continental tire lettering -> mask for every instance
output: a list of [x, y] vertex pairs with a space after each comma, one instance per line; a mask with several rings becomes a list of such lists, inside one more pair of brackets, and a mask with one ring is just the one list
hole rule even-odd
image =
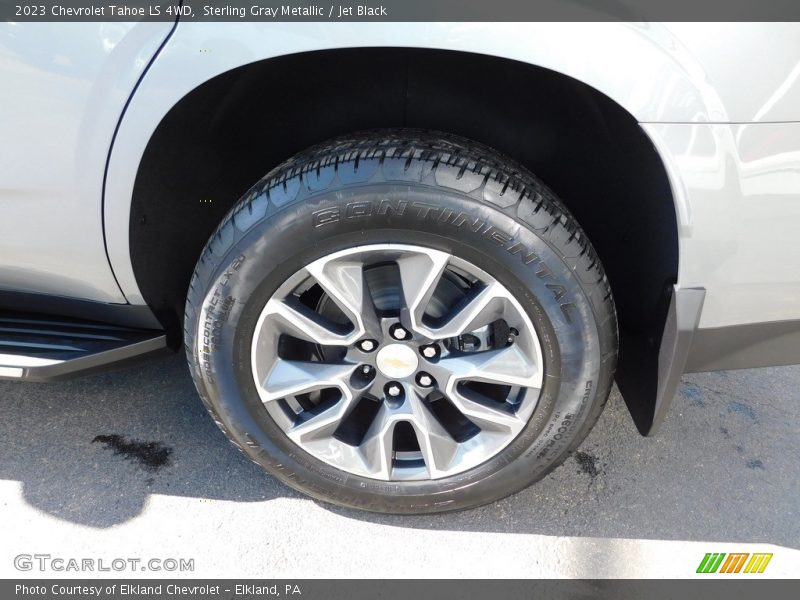
[[[409, 201], [405, 200], [395, 200], [383, 199], [375, 206], [374, 201], [361, 201], [348, 203], [344, 207], [344, 217], [347, 219], [367, 217], [374, 214], [385, 215], [404, 216], [409, 205]], [[315, 211], [312, 215], [312, 222], [314, 229], [324, 225], [336, 223], [340, 221], [342, 217], [342, 211], [340, 207], [330, 207]], [[433, 207], [422, 207], [426, 211]]]
[[[510, 255], [518, 255], [524, 265], [536, 265], [536, 276], [542, 279], [554, 278], [553, 272], [547, 264], [542, 261], [538, 254], [519, 241], [515, 241], [513, 236], [488, 223], [483, 219], [432, 204], [416, 201], [410, 204], [405, 200], [396, 200], [383, 199], [351, 202], [341, 207], [326, 207], [312, 213], [312, 222], [314, 228], [339, 222], [342, 218], [349, 219], [367, 217], [376, 214], [402, 216], [406, 214], [409, 207], [414, 211], [412, 215], [419, 220], [429, 220], [477, 233], [501, 247], [505, 248]], [[567, 293], [563, 286], [552, 286], [557, 301]], [[572, 321], [569, 309], [561, 306], [568, 321]]]
[[509, 248], [508, 247], [508, 252], [513, 255], [520, 254], [521, 252], [521, 257], [523, 264], [528, 265], [540, 261], [540, 259], [536, 253], [527, 249], [522, 243], [518, 242]]
[[539, 269], [536, 274], [540, 279], [549, 278], [553, 278], [553, 274], [549, 267], [543, 262], [540, 262]]
[[419, 219], [427, 219], [432, 212], [435, 221], [440, 209], [441, 208], [433, 204], [424, 203], [416, 201], [412, 203], [412, 208], [417, 209], [416, 217]]
[[312, 214], [312, 222], [314, 228], [320, 227], [327, 224], [338, 222], [340, 218], [340, 210], [337, 206], [336, 207], [328, 208], [317, 211]]
[[373, 204], [369, 201], [358, 202], [350, 203], [346, 205], [346, 218], [350, 219], [355, 218], [361, 218], [371, 216], [373, 213]]
[[408, 200], [402, 200], [392, 201], [388, 199], [382, 199], [377, 209], [377, 214], [384, 215], [392, 214], [398, 216], [402, 216], [404, 215], [409, 204]]
[[458, 228], [466, 227], [467, 228], [474, 232], [478, 232], [482, 229], [485, 222], [483, 219], [477, 218], [473, 218], [471, 219], [462, 213], [461, 213], [447, 220], [443, 221], [444, 223], [448, 223]]
[[566, 294], [566, 289], [564, 286], [557, 284], [546, 284], [546, 287], [551, 290], [553, 294], [556, 301], [560, 301]]
[[454, 214], [453, 210], [448, 208], [444, 208], [441, 212], [438, 218], [438, 221], [444, 224], [450, 221]]
[[503, 232], [499, 230], [493, 226], [489, 226], [483, 233], [484, 237], [486, 237], [499, 246], [504, 247], [512, 240], [512, 236]]
[[569, 302], [571, 303], [565, 303], [560, 305], [560, 307], [568, 323], [572, 323], [573, 321], [571, 313], [577, 310], [576, 304]]

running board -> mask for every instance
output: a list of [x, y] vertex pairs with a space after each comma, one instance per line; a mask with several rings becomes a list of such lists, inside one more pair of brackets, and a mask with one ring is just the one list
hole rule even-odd
[[55, 381], [74, 376], [92, 373], [137, 363], [152, 355], [167, 351], [166, 334], [160, 331], [136, 329], [59, 317], [14, 313], [0, 313], [0, 380], [11, 380], [36, 382]]

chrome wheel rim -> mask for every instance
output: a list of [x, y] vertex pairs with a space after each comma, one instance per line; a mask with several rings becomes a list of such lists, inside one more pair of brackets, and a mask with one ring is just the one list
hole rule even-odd
[[389, 481], [438, 479], [455, 475], [482, 464], [506, 448], [526, 426], [539, 400], [544, 372], [541, 347], [530, 317], [504, 285], [472, 263], [438, 250], [413, 245], [379, 244], [352, 248], [325, 256], [300, 269], [278, 288], [263, 308], [254, 331], [251, 363], [255, 386], [268, 414], [292, 442], [322, 462], [355, 475]]

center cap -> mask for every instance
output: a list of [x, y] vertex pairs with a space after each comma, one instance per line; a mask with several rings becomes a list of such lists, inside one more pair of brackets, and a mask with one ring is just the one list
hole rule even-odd
[[382, 348], [378, 353], [376, 359], [377, 366], [383, 375], [392, 379], [399, 379], [407, 377], [413, 374], [418, 369], [418, 358], [413, 349], [408, 346], [401, 344], [391, 344]]

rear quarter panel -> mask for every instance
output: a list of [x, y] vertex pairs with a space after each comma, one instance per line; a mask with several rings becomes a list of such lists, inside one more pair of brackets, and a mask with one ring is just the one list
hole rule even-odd
[[0, 289], [42, 293], [115, 303], [126, 302], [116, 283], [105, 252], [103, 234], [102, 189], [107, 157], [116, 125], [136, 83], [173, 23], [5, 23], [0, 23]]
[[671, 178], [680, 233], [680, 261], [679, 286], [707, 288], [706, 306], [699, 326], [708, 327], [800, 318], [800, 306], [794, 300], [800, 287], [800, 249], [794, 231], [800, 220], [800, 128], [792, 121], [800, 121], [800, 24], [498, 23], [326, 23], [181, 23], [145, 78], [124, 119], [111, 161], [105, 208], [110, 258], [124, 293], [131, 302], [143, 302], [130, 265], [128, 231], [129, 207], [138, 161], [156, 125], [180, 98], [212, 77], [245, 64], [287, 54], [332, 48], [381, 46], [435, 48], [481, 53], [522, 61], [569, 75], [603, 92], [632, 114], [643, 126], [661, 154]]

